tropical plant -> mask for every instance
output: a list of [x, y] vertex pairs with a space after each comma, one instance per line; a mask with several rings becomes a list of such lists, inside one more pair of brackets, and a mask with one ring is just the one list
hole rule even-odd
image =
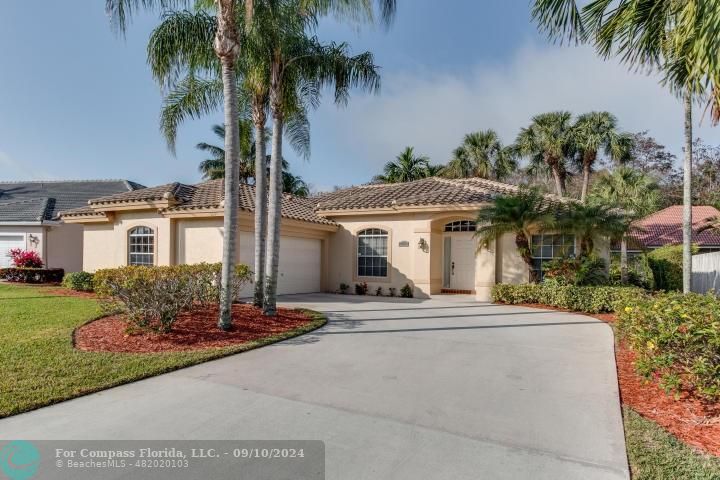
[[575, 124], [573, 136], [577, 150], [576, 161], [583, 175], [581, 193], [581, 201], [586, 202], [590, 183], [590, 177], [598, 156], [598, 152], [602, 150], [606, 156], [617, 162], [623, 162], [627, 160], [632, 147], [632, 136], [618, 130], [616, 117], [608, 112], [590, 112], [579, 116]]
[[[248, 183], [250, 179], [254, 177], [254, 165], [255, 143], [253, 136], [253, 125], [251, 121], [247, 120], [240, 120], [239, 130], [240, 134], [240, 151], [239, 178], [242, 183]], [[224, 147], [203, 142], [196, 144], [197, 149], [210, 154], [212, 157], [202, 161], [199, 166], [199, 170], [202, 174], [204, 179], [217, 179], [224, 178], [225, 174], [225, 152]], [[213, 125], [212, 130], [218, 138], [224, 141], [225, 135], [225, 127], [222, 125]]]
[[299, 176], [294, 175], [290, 172], [284, 171], [282, 175], [283, 177], [283, 193], [288, 193], [300, 197], [308, 197], [310, 193], [309, 187], [305, 181]]
[[10, 258], [13, 266], [20, 268], [42, 268], [44, 264], [42, 259], [38, 252], [33, 250], [24, 250], [19, 248], [9, 249], [8, 255]]
[[692, 268], [691, 259], [692, 225], [692, 100], [708, 97], [714, 122], [720, 118], [720, 62], [717, 55], [720, 39], [717, 26], [720, 22], [720, 2], [695, 0], [620, 0], [616, 2], [605, 0], [593, 0], [580, 10], [574, 0], [536, 0], [533, 9], [533, 16], [550, 37], [592, 43], [602, 57], [618, 56], [633, 69], [659, 71], [663, 76], [662, 83], [669, 87], [670, 91], [682, 97], [685, 117], [685, 141], [683, 169], [683, 238], [683, 291], [687, 294], [690, 290]]
[[415, 154], [414, 147], [407, 146], [397, 157], [395, 161], [391, 161], [386, 163], [383, 169], [383, 174], [374, 177], [374, 181], [381, 183], [399, 183], [417, 180], [432, 176], [431, 173], [437, 173], [437, 167], [430, 167], [428, 156]]
[[[657, 210], [661, 202], [659, 186], [652, 177], [640, 171], [624, 166], [617, 168], [608, 175], [602, 176], [596, 181], [590, 194], [590, 202], [614, 205], [622, 209], [629, 220], [643, 217]], [[620, 245], [621, 249], [620, 260], [620, 276], [622, 284], [628, 282], [628, 255], [627, 234], [621, 236]]]
[[522, 188], [515, 194], [495, 197], [493, 201], [479, 210], [477, 217], [477, 230], [475, 234], [481, 247], [486, 248], [506, 234], [514, 235], [517, 249], [530, 271], [530, 280], [534, 282], [538, 280], [537, 273], [533, 267], [533, 260], [530, 248], [532, 235], [547, 229], [553, 228], [556, 222], [555, 216], [548, 207], [546, 198], [536, 189]]
[[521, 130], [516, 139], [515, 148], [520, 154], [529, 158], [536, 168], [541, 165], [550, 170], [554, 180], [556, 192], [559, 196], [565, 196], [567, 173], [567, 159], [572, 157], [575, 150], [573, 134], [574, 130], [571, 123], [572, 117], [571, 113], [566, 111], [557, 111], [536, 115], [529, 126]]
[[563, 232], [574, 235], [578, 241], [577, 257], [591, 256], [594, 252], [594, 242], [596, 238], [620, 239], [629, 229], [629, 221], [626, 215], [615, 206], [598, 203], [586, 204], [572, 201], [559, 211], [557, 227]]
[[454, 150], [453, 157], [443, 171], [443, 175], [452, 178], [465, 178], [476, 177], [500, 180], [505, 179], [517, 166], [512, 148], [503, 146], [495, 130], [484, 130], [465, 135], [462, 144]]

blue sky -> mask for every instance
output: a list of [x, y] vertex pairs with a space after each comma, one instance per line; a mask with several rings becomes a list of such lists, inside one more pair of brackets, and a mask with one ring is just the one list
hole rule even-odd
[[[388, 32], [370, 28], [356, 29], [324, 20], [319, 33], [322, 40], [348, 41], [356, 52], [371, 49], [383, 71], [382, 93], [376, 96], [355, 92], [347, 108], [336, 109], [329, 96], [312, 118], [312, 156], [307, 162], [288, 152], [292, 168], [317, 189], [366, 182], [406, 145], [412, 145], [438, 163], [444, 162], [466, 132], [494, 127], [506, 142], [511, 142], [520, 127], [526, 125], [533, 114], [563, 108], [578, 113], [590, 110], [608, 110], [618, 115], [622, 127], [631, 131], [647, 130], [678, 155], [682, 139], [682, 111], [679, 103], [650, 77], [629, 73], [625, 67], [600, 60], [588, 48], [561, 48], [547, 43], [530, 22], [528, 2], [521, 0], [455, 0], [446, 3], [435, 0], [399, 0], [397, 20]], [[157, 127], [162, 94], [146, 66], [145, 49], [150, 30], [158, 23], [158, 15], [147, 14], [135, 19], [124, 40], [111, 32], [102, 0], [44, 1], [42, 7], [30, 8], [21, 0], [8, 0], [0, 17], [0, 179], [125, 178], [149, 185], [172, 181], [195, 182], [200, 179], [196, 166], [204, 156], [193, 147], [197, 142], [214, 140], [209, 126], [222, 120], [220, 113], [182, 125], [175, 157], [168, 151]], [[710, 143], [720, 144], [720, 132], [705, 121], [696, 133]]]

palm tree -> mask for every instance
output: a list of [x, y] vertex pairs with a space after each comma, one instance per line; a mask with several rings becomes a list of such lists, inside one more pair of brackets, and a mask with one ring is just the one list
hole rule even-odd
[[492, 130], [484, 130], [465, 135], [462, 144], [454, 150], [453, 157], [443, 172], [443, 175], [453, 178], [467, 178], [471, 177], [490, 178], [498, 180], [503, 180], [517, 167], [512, 150], [503, 146], [496, 132]]
[[630, 134], [618, 131], [616, 117], [608, 112], [591, 112], [579, 116], [574, 127], [574, 139], [577, 150], [576, 159], [583, 174], [581, 194], [581, 201], [585, 203], [588, 193], [591, 173], [600, 150], [603, 150], [606, 156], [617, 162], [624, 162], [628, 157], [632, 147], [632, 138]]
[[294, 175], [290, 172], [284, 171], [283, 174], [283, 192], [289, 194], [301, 197], [308, 197], [310, 193], [309, 187], [305, 181], [299, 176]]
[[635, 170], [629, 167], [621, 166], [608, 175], [600, 177], [594, 184], [589, 197], [591, 203], [602, 203], [619, 207], [625, 212], [628, 222], [628, 232], [622, 235], [620, 243], [621, 252], [620, 259], [621, 281], [626, 284], [628, 277], [628, 270], [627, 233], [633, 229], [631, 221], [645, 216], [657, 210], [661, 202], [660, 188], [655, 179], [639, 170]]
[[515, 195], [498, 196], [488, 205], [479, 210], [477, 218], [478, 227], [475, 235], [478, 239], [480, 246], [486, 248], [506, 234], [511, 234], [515, 236], [515, 241], [518, 251], [528, 267], [530, 274], [530, 279], [533, 283], [538, 281], [537, 273], [533, 266], [533, 260], [530, 247], [532, 235], [554, 227], [556, 221], [555, 216], [548, 207], [546, 198], [536, 189], [521, 188]]
[[383, 169], [383, 174], [375, 176], [374, 180], [380, 183], [399, 183], [417, 180], [430, 176], [431, 171], [428, 157], [424, 155], [416, 155], [413, 147], [408, 146], [395, 158], [397, 160], [386, 163]]
[[265, 298], [263, 306], [264, 315], [276, 316], [276, 297], [279, 261], [282, 171], [281, 165], [283, 132], [287, 115], [298, 114], [298, 105], [303, 113], [307, 107], [316, 107], [319, 102], [319, 92], [325, 86], [334, 86], [336, 103], [342, 104], [346, 102], [350, 88], [357, 87], [370, 91], [378, 91], [380, 78], [371, 53], [367, 52], [351, 57], [347, 44], [322, 44], [314, 37], [307, 34], [314, 26], [312, 11], [300, 16], [300, 4], [295, 0], [286, 1], [268, 2], [255, 10], [255, 15], [272, 25], [282, 25], [282, 27], [262, 32], [266, 48], [266, 56], [270, 69], [270, 83], [269, 96], [273, 127], [269, 190], [268, 233], [267, 240]]
[[565, 111], [558, 111], [536, 115], [529, 126], [521, 130], [517, 137], [515, 147], [520, 154], [531, 158], [531, 161], [537, 164], [541, 163], [550, 170], [554, 180], [556, 191], [559, 196], [565, 195], [567, 173], [566, 164], [566, 159], [572, 156], [574, 149], [573, 129], [571, 123], [572, 113]]
[[654, 70], [663, 73], [662, 83], [683, 98], [685, 129], [683, 244], [683, 292], [690, 292], [692, 269], [691, 259], [692, 251], [692, 99], [708, 96], [713, 113], [713, 120], [717, 121], [720, 116], [720, 63], [717, 53], [720, 42], [717, 32], [720, 10], [719, 2], [663, 0], [620, 0], [616, 2], [593, 0], [580, 10], [574, 0], [535, 0], [533, 16], [551, 38], [592, 43], [602, 57], [618, 56], [634, 70]]
[[588, 204], [573, 202], [559, 211], [558, 221], [557, 225], [560, 231], [572, 234], [578, 239], [577, 257], [586, 257], [592, 254], [594, 250], [594, 241], [595, 237], [619, 238], [627, 231], [628, 223], [626, 215], [615, 206], [598, 203]]
[[[254, 165], [255, 143], [253, 137], [253, 123], [249, 120], [240, 120], [239, 130], [240, 132], [240, 172], [239, 176], [241, 183], [248, 183], [249, 179], [254, 177], [253, 169]], [[225, 151], [223, 147], [203, 142], [196, 144], [197, 149], [210, 154], [212, 157], [202, 161], [199, 166], [199, 170], [203, 175], [203, 179], [217, 179], [224, 178], [225, 174], [224, 168], [225, 164]], [[222, 140], [225, 138], [225, 127], [222, 125], [213, 125], [212, 129], [216, 136]]]

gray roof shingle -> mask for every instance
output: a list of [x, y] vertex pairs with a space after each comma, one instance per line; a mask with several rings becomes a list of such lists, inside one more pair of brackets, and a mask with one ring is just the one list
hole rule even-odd
[[82, 181], [54, 181], [0, 182], [0, 222], [33, 222], [57, 219], [61, 211], [85, 207], [90, 199], [138, 189], [144, 187], [139, 184], [125, 180], [84, 180]]

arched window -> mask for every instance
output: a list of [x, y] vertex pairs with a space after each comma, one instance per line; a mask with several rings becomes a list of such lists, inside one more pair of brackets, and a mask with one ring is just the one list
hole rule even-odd
[[155, 264], [155, 243], [154, 232], [151, 228], [143, 226], [133, 227], [129, 232], [128, 241], [128, 265], [140, 265], [151, 266]]
[[476, 222], [468, 220], [460, 220], [462, 221], [457, 221], [446, 224], [444, 230], [446, 232], [472, 232], [476, 231]]
[[384, 230], [376, 228], [371, 228], [358, 232], [357, 273], [358, 277], [388, 277], [388, 232]]

